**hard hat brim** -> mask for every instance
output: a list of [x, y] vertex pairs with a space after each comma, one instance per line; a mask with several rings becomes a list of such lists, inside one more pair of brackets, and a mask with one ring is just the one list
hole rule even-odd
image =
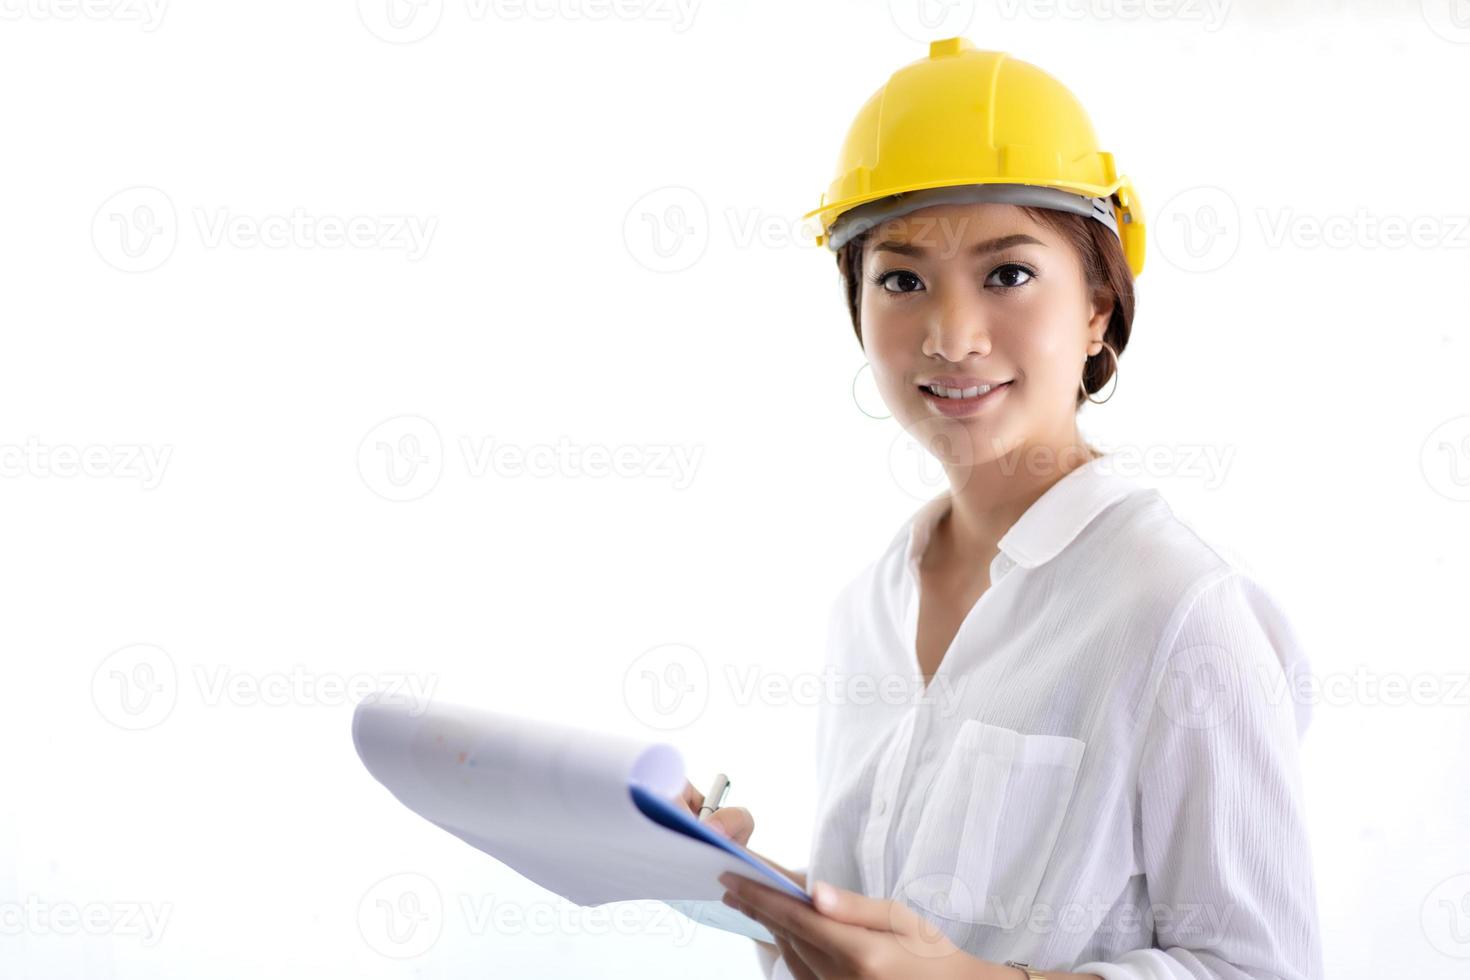
[[1097, 220], [1120, 237], [1112, 194], [1086, 195], [1050, 186], [1006, 182], [939, 186], [889, 195], [846, 210], [835, 219], [825, 235], [827, 247], [835, 252], [856, 236], [886, 221], [929, 207], [946, 204], [993, 203], [1040, 207], [1074, 213]]

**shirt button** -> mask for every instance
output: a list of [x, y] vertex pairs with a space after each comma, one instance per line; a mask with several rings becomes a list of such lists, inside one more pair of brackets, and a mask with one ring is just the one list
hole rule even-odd
[[879, 816], [886, 814], [886, 800], [879, 799], [876, 809]]

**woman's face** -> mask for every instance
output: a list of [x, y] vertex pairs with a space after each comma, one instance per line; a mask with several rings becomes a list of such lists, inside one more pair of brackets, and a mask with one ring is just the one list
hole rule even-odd
[[[864, 251], [860, 317], [864, 348], [883, 398], [897, 420], [909, 431], [943, 432], [952, 439], [957, 425], [969, 431], [969, 462], [978, 463], [1033, 446], [1068, 448], [1076, 442], [1075, 401], [1086, 357], [1099, 351], [1111, 310], [1094, 308], [1079, 257], [1069, 242], [1047, 226], [1032, 220], [1017, 205], [985, 204], [935, 205], [874, 227]], [[957, 389], [969, 396], [954, 400], [925, 386]], [[986, 394], [982, 385], [997, 384]]]

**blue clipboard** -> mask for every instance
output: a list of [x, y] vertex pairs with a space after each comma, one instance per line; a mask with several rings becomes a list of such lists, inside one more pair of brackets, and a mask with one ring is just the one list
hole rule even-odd
[[743, 847], [701, 823], [686, 809], [634, 782], [630, 784], [632, 797], [641, 812], [661, 825], [719, 848], [747, 863], [759, 872], [759, 880], [809, 904], [814, 905], [812, 898], [792, 880], [752, 854]]

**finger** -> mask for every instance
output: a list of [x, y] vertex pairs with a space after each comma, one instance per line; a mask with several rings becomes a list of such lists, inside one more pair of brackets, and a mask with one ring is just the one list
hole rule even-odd
[[860, 893], [840, 888], [827, 882], [813, 882], [810, 889], [817, 909], [821, 914], [838, 921], [879, 931], [910, 933], [920, 925], [917, 915], [901, 902], [871, 898]]
[[822, 948], [837, 949], [851, 944], [855, 934], [868, 935], [868, 931], [826, 917], [795, 897], [727, 871], [718, 878], [734, 899], [759, 913], [761, 922], [773, 931], [784, 931]]
[[723, 807], [710, 815], [705, 822], [743, 846], [749, 841], [755, 826], [753, 817], [748, 809], [736, 807]]
[[[857, 945], [853, 944], [837, 951], [840, 958], [834, 956], [829, 950], [813, 944], [800, 936], [788, 932], [759, 909], [732, 898], [726, 902], [769, 930], [779, 949], [782, 942], [789, 945], [805, 967], [814, 975], [814, 980], [850, 976], [853, 971], [853, 964], [860, 961]], [[863, 929], [856, 938], [864, 942], [874, 934]], [[791, 964], [790, 955], [781, 950], [783, 957]], [[796, 975], [794, 966], [791, 971]]]
[[704, 795], [694, 787], [693, 784], [686, 779], [686, 783], [682, 795], [683, 802], [688, 806], [694, 815], [698, 816], [699, 810], [704, 802]]
[[812, 944], [798, 935], [778, 934], [791, 944], [805, 966], [819, 978], [847, 977], [853, 974], [853, 963], [858, 958], [853, 955], [855, 948], [843, 950], [843, 959], [834, 958], [827, 950]]
[[795, 945], [793, 941], [779, 934], [774, 934], [779, 952], [794, 980], [822, 980], [808, 964], [805, 955]]

